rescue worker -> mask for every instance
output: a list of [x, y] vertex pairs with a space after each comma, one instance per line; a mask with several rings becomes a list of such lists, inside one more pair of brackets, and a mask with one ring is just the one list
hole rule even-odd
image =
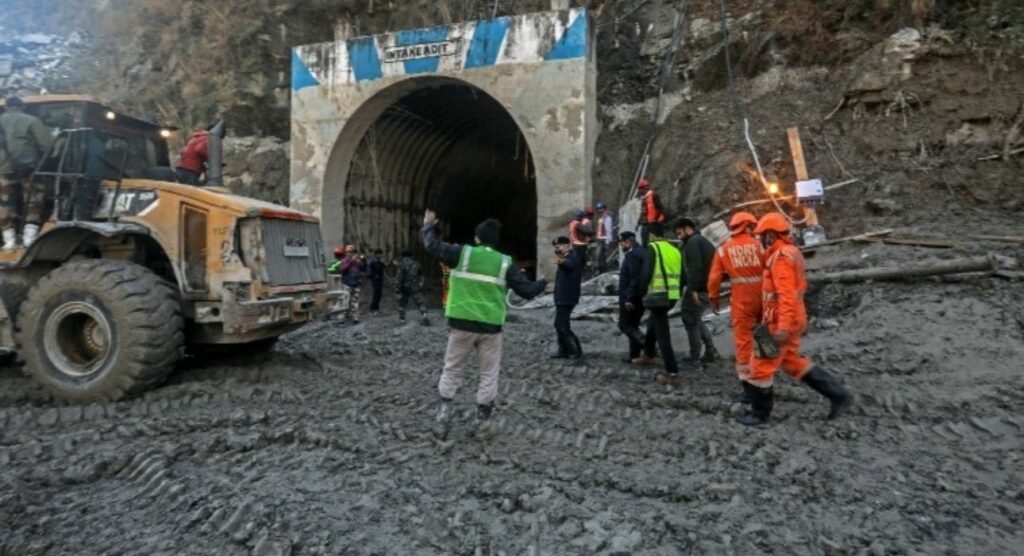
[[[764, 249], [753, 233], [757, 223], [756, 217], [748, 212], [738, 212], [730, 218], [729, 227], [732, 236], [716, 250], [708, 278], [708, 295], [711, 309], [717, 314], [720, 307], [722, 280], [728, 279], [730, 286], [730, 309], [735, 351], [735, 370], [741, 383], [749, 376], [752, 353], [754, 327], [760, 322], [762, 297], [761, 284], [764, 265]], [[750, 403], [742, 394], [735, 400]]]
[[[751, 404], [749, 412], [737, 419], [741, 424], [749, 426], [759, 425], [768, 421], [773, 407], [773, 381], [776, 371], [780, 368], [790, 376], [801, 381], [831, 402], [831, 408], [826, 419], [834, 419], [853, 403], [853, 394], [830, 373], [814, 364], [800, 353], [801, 338], [807, 323], [804, 296], [807, 285], [804, 259], [799, 249], [794, 245], [789, 233], [789, 223], [781, 213], [769, 213], [762, 217], [754, 232], [760, 235], [766, 258], [762, 284], [762, 323], [766, 325], [777, 351], [776, 356], [768, 358], [756, 344], [748, 377], [744, 379], [743, 386]], [[755, 344], [763, 340], [755, 339]]]
[[638, 183], [638, 191], [641, 201], [641, 211], [638, 224], [643, 244], [646, 246], [649, 240], [647, 227], [652, 224], [663, 224], [667, 221], [667, 216], [662, 203], [658, 194], [655, 190], [651, 188], [650, 181], [645, 178], [641, 178]]
[[372, 289], [372, 296], [370, 308], [370, 313], [375, 314], [379, 312], [382, 298], [386, 265], [383, 259], [384, 254], [383, 250], [378, 248], [374, 252], [368, 263], [368, 269], [369, 277]]
[[629, 344], [628, 356], [622, 362], [643, 365], [653, 364], [653, 358], [648, 358], [643, 352], [645, 338], [639, 327], [643, 316], [644, 310], [641, 293], [642, 288], [640, 283], [643, 258], [643, 249], [637, 244], [634, 232], [625, 231], [619, 235], [619, 245], [623, 254], [622, 261], [619, 272], [619, 313], [618, 328], [628, 340]]
[[570, 221], [569, 228], [569, 236], [572, 245], [572, 249], [577, 252], [581, 264], [585, 267], [587, 260], [587, 251], [590, 239], [594, 232], [591, 221], [587, 219], [586, 211], [582, 210], [577, 210], [572, 221]]
[[340, 275], [341, 273], [340, 266], [345, 257], [346, 251], [345, 247], [341, 246], [336, 246], [333, 251], [333, 253], [335, 260], [330, 263], [327, 268], [327, 273], [335, 275]]
[[698, 231], [696, 222], [688, 218], [680, 218], [675, 227], [676, 236], [683, 244], [684, 276], [684, 291], [681, 304], [681, 317], [687, 333], [690, 352], [690, 359], [696, 367], [715, 362], [721, 358], [714, 344], [712, 335], [702, 318], [708, 305], [707, 282], [715, 251], [715, 246]]
[[349, 305], [343, 315], [343, 320], [349, 320], [354, 324], [360, 324], [360, 295], [363, 276], [366, 272], [366, 263], [363, 257], [354, 245], [348, 245], [345, 249], [346, 253], [339, 266], [339, 270], [342, 277], [342, 282], [349, 292]]
[[179, 163], [174, 170], [180, 183], [191, 185], [199, 185], [201, 175], [205, 173], [208, 156], [209, 130], [199, 130], [192, 135], [179, 155]]
[[608, 267], [608, 259], [612, 251], [614, 240], [614, 223], [613, 218], [603, 201], [599, 201], [595, 203], [596, 215], [595, 227], [597, 252], [596, 255], [598, 272], [603, 273], [607, 271]]
[[568, 359], [574, 362], [580, 361], [583, 355], [580, 341], [571, 328], [571, 315], [575, 307], [579, 303], [581, 292], [582, 274], [583, 270], [579, 260], [577, 251], [573, 250], [569, 238], [565, 236], [559, 236], [551, 242], [555, 248], [556, 266], [556, 273], [554, 293], [555, 315], [554, 326], [557, 338], [558, 350], [551, 358], [556, 359]]
[[461, 374], [474, 347], [479, 355], [480, 377], [476, 395], [477, 413], [477, 436], [483, 440], [494, 435], [490, 420], [498, 390], [502, 349], [502, 330], [506, 317], [506, 295], [509, 287], [523, 298], [531, 299], [544, 291], [547, 283], [543, 280], [532, 282], [512, 263], [512, 258], [495, 250], [501, 236], [501, 223], [491, 218], [478, 224], [475, 231], [475, 245], [446, 244], [440, 241], [435, 227], [438, 221], [435, 211], [427, 210], [424, 215], [422, 233], [425, 248], [452, 268], [445, 312], [450, 330], [446, 351], [444, 368], [438, 384], [441, 401], [437, 415], [435, 433], [443, 439], [447, 436], [451, 420], [453, 399], [461, 381]]
[[423, 281], [420, 263], [414, 258], [412, 250], [406, 249], [401, 252], [398, 268], [397, 283], [397, 292], [399, 296], [399, 318], [401, 322], [406, 322], [406, 309], [410, 300], [415, 303], [421, 314], [421, 324], [429, 325], [424, 301], [421, 292]]
[[[671, 339], [668, 315], [670, 308], [678, 302], [681, 292], [682, 256], [678, 249], [664, 238], [664, 226], [658, 222], [648, 225], [650, 242], [643, 250], [643, 259], [641, 265], [641, 291], [645, 307], [650, 313], [646, 332], [644, 349], [646, 358], [653, 360], [656, 354], [656, 349], [660, 350], [665, 368], [655, 376], [657, 381], [668, 386], [675, 386], [679, 385], [678, 367]], [[655, 299], [662, 299], [665, 303], [658, 307], [651, 301]]]
[[51, 130], [37, 118], [24, 112], [24, 103], [20, 97], [12, 96], [5, 99], [5, 110], [0, 117], [0, 228], [3, 238], [2, 250], [9, 251], [17, 248], [17, 226], [21, 215], [17, 214], [19, 197], [24, 208], [24, 226], [22, 232], [22, 245], [27, 248], [36, 240], [42, 219], [45, 191], [43, 183], [33, 183], [31, 177], [41, 159], [49, 150], [53, 141]]

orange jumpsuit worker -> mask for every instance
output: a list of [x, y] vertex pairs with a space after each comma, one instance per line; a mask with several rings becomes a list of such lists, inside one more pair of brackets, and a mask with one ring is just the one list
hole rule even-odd
[[767, 256], [762, 283], [762, 319], [778, 348], [777, 356], [770, 358], [759, 357], [757, 351], [752, 358], [749, 376], [743, 381], [744, 390], [751, 404], [750, 411], [737, 419], [742, 425], [752, 426], [764, 423], [769, 419], [773, 405], [773, 377], [779, 368], [825, 397], [832, 403], [827, 419], [831, 420], [839, 416], [853, 402], [853, 395], [831, 374], [802, 355], [799, 350], [802, 335], [807, 323], [804, 295], [806, 290], [805, 260], [789, 235], [789, 223], [781, 213], [770, 213], [762, 217], [754, 232], [760, 235]]
[[650, 181], [645, 178], [641, 178], [637, 184], [638, 190], [641, 200], [641, 213], [639, 221], [639, 225], [641, 233], [641, 241], [647, 246], [648, 238], [647, 227], [652, 224], [662, 224], [668, 219], [660, 198], [657, 192], [651, 188]]
[[[730, 305], [737, 375], [742, 382], [749, 374], [753, 342], [753, 332], [761, 317], [762, 295], [762, 277], [764, 266], [764, 249], [753, 233], [757, 220], [755, 216], [747, 212], [738, 212], [731, 219], [729, 225], [732, 237], [717, 249], [712, 264], [708, 280], [708, 290], [711, 307], [717, 313], [719, 307], [722, 278], [727, 278], [731, 284]], [[746, 401], [745, 396], [741, 396], [737, 401]]]

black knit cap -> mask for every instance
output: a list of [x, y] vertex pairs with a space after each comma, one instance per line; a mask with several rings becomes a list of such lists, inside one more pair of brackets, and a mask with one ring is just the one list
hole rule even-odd
[[495, 246], [500, 242], [501, 236], [501, 222], [492, 218], [484, 221], [477, 225], [475, 229], [475, 234], [482, 245]]
[[552, 240], [552, 245], [566, 245], [571, 244], [570, 239], [566, 236], [558, 236]]

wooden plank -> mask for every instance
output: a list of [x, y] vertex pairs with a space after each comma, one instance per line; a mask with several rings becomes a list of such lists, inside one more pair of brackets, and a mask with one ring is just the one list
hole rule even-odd
[[1004, 236], [982, 235], [972, 235], [968, 238], [983, 241], [1006, 242], [1015, 243], [1024, 243], [1024, 237], [1018, 236]]
[[902, 238], [876, 237], [865, 237], [853, 240], [859, 242], [882, 243], [886, 244], [924, 247], [931, 248], [951, 248], [956, 246], [956, 243], [949, 241], [924, 239]]
[[886, 229], [866, 233], [829, 240], [824, 242], [809, 246], [805, 246], [801, 248], [801, 251], [806, 252], [813, 251], [821, 247], [835, 245], [865, 238], [881, 236], [890, 234], [894, 231], [891, 229]]
[[787, 129], [787, 133], [791, 152], [796, 172], [796, 177], [798, 181], [805, 181], [809, 179], [809, 176], [798, 128], [792, 127]]

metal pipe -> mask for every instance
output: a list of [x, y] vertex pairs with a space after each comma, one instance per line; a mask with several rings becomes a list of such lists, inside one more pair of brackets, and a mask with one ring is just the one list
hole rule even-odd
[[225, 122], [221, 119], [210, 129], [208, 137], [208, 151], [206, 175], [206, 186], [223, 186], [223, 140], [226, 130]]

